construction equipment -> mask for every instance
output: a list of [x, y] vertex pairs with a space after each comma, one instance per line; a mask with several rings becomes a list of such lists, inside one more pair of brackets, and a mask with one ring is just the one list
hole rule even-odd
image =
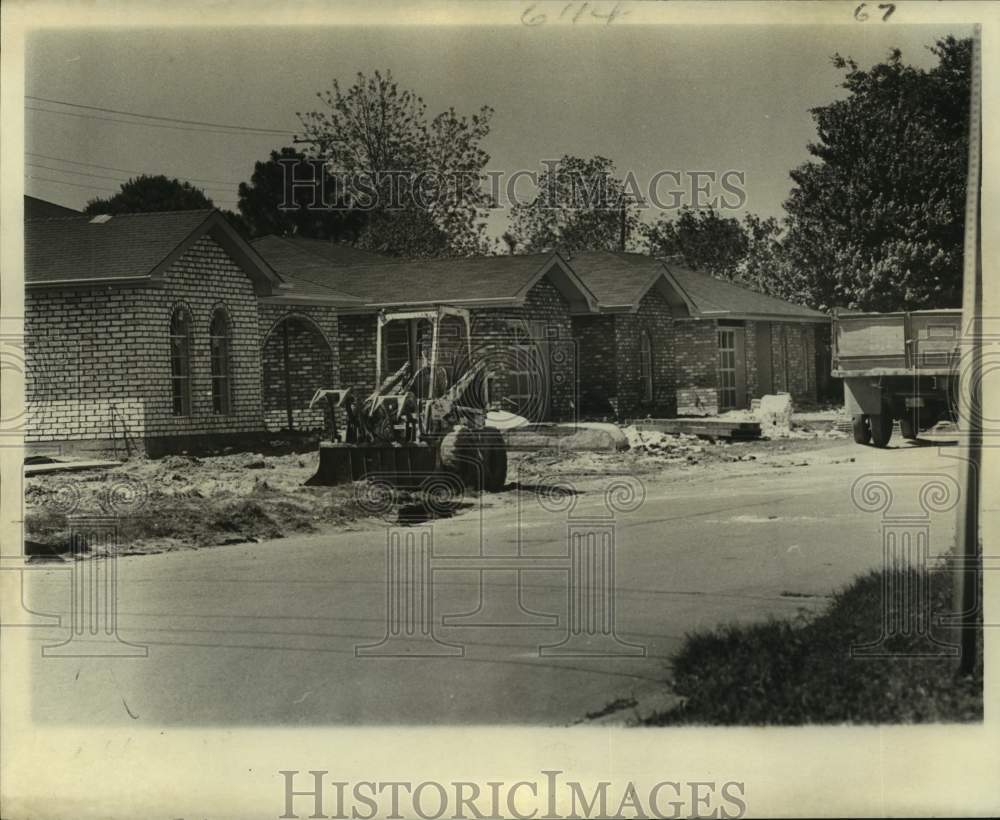
[[[461, 482], [461, 488], [497, 492], [506, 484], [507, 449], [499, 430], [486, 426], [489, 374], [485, 362], [474, 362], [468, 310], [442, 305], [430, 310], [380, 312], [376, 320], [376, 389], [362, 401], [351, 388], [318, 389], [309, 406], [327, 402], [329, 439], [320, 443], [320, 460], [317, 472], [307, 483], [311, 485], [331, 485], [369, 478], [395, 487], [413, 489], [426, 485], [429, 478], [444, 476]], [[338, 416], [343, 416], [343, 427], [338, 426]], [[395, 367], [386, 378], [382, 372]]]
[[854, 438], [857, 443], [886, 447], [891, 439], [894, 421], [898, 419], [902, 436], [906, 439], [916, 439], [919, 433], [932, 427], [940, 420], [955, 417], [961, 330], [961, 310], [944, 309], [893, 313], [836, 313], [833, 325], [833, 376], [844, 379], [846, 411], [851, 416]]

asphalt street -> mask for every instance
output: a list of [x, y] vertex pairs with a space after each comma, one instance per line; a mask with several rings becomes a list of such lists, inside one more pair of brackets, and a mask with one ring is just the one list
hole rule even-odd
[[[618, 489], [610, 513], [604, 493], [622, 478], [591, 476], [569, 490], [543, 486], [486, 497], [454, 516], [411, 527], [371, 525], [340, 533], [117, 559], [117, 633], [90, 635], [88, 626], [60, 651], [70, 656], [43, 657], [41, 651], [70, 637], [73, 570], [59, 564], [25, 574], [25, 600], [34, 611], [61, 614], [62, 628], [32, 629], [32, 713], [37, 722], [118, 724], [136, 721], [165, 725], [506, 724], [564, 725], [574, 722], [616, 700], [661, 689], [673, 655], [687, 632], [724, 623], [792, 616], [824, 606], [831, 592], [882, 561], [882, 502], [891, 494], [891, 514], [924, 515], [920, 489], [936, 482], [949, 486], [958, 472], [954, 448], [904, 445], [881, 451], [838, 441], [819, 451], [789, 456], [773, 464], [715, 465], [679, 478], [663, 475]], [[938, 499], [929, 517], [931, 552], [948, 550], [954, 536], [955, 513]], [[93, 582], [96, 561], [75, 570], [79, 590]], [[387, 550], [387, 540], [410, 538], [414, 549]], [[110, 628], [107, 616], [99, 612], [98, 630]], [[871, 485], [861, 498], [859, 480]]]

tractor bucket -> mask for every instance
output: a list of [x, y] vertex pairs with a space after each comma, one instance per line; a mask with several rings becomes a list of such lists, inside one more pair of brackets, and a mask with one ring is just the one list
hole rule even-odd
[[321, 443], [319, 464], [316, 474], [305, 483], [309, 486], [330, 486], [370, 478], [378, 478], [400, 488], [416, 488], [436, 467], [435, 450], [426, 444], [407, 444], [400, 446], [385, 444], [361, 444]]

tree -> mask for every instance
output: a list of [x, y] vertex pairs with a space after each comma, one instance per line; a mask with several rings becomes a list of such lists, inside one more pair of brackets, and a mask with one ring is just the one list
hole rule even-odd
[[746, 252], [736, 264], [733, 274], [733, 280], [756, 291], [781, 298], [794, 303], [805, 304], [809, 303], [809, 295], [803, 284], [802, 278], [794, 268], [789, 265], [782, 241], [782, 228], [774, 217], [762, 218], [752, 213], [746, 213], [741, 224], [746, 240]]
[[130, 179], [121, 185], [121, 190], [108, 198], [96, 198], [89, 201], [84, 208], [84, 213], [89, 215], [104, 214], [118, 214], [140, 212], [210, 209], [214, 207], [212, 200], [201, 190], [186, 182], [160, 175], [143, 175]]
[[834, 55], [834, 64], [845, 71], [846, 98], [812, 110], [819, 139], [807, 147], [815, 159], [790, 172], [795, 185], [786, 203], [787, 231], [784, 247], [788, 264], [802, 277], [801, 286], [812, 306], [825, 309], [837, 306], [868, 310], [892, 310], [958, 306], [961, 302], [962, 265], [971, 57], [971, 41], [948, 36], [929, 49], [938, 57], [938, 64], [928, 71], [904, 64], [899, 50], [892, 50], [887, 61], [863, 72], [853, 60]]
[[359, 73], [353, 86], [343, 91], [336, 79], [330, 91], [317, 93], [325, 109], [299, 114], [306, 139], [313, 145], [309, 155], [325, 160], [330, 173], [341, 182], [343, 195], [359, 207], [368, 208], [370, 217], [359, 234], [359, 244], [372, 250], [406, 256], [465, 255], [482, 252], [489, 246], [485, 236], [485, 209], [489, 203], [481, 185], [489, 156], [480, 145], [487, 135], [493, 110], [486, 105], [470, 117], [458, 115], [452, 107], [429, 120], [423, 100], [412, 91], [400, 89], [390, 73], [375, 72], [371, 77]]
[[282, 210], [286, 193], [286, 173], [294, 179], [310, 179], [313, 169], [305, 163], [306, 155], [292, 147], [285, 146], [278, 151], [271, 151], [269, 160], [256, 162], [249, 182], [240, 183], [238, 206], [250, 237], [270, 235], [287, 236], [297, 235], [320, 239], [355, 240], [365, 221], [363, 212], [349, 208], [333, 177], [326, 173], [324, 189], [327, 201], [322, 202], [318, 191], [312, 191], [307, 187], [295, 187], [291, 189], [293, 203], [297, 206], [294, 210]]
[[515, 204], [511, 209], [510, 239], [503, 240], [512, 248], [516, 246], [529, 253], [556, 248], [569, 252], [592, 250], [621, 250], [639, 225], [638, 207], [626, 191], [624, 182], [616, 177], [614, 164], [610, 159], [600, 156], [585, 159], [565, 154], [558, 162], [549, 164], [539, 177], [537, 183], [538, 193], [531, 202]]
[[641, 230], [649, 254], [666, 257], [680, 255], [691, 268], [704, 271], [721, 278], [736, 279], [737, 267], [747, 254], [749, 247], [747, 232], [737, 219], [730, 217], [723, 217], [712, 208], [694, 210], [686, 206], [673, 218], [662, 216], [655, 222], [643, 224]]

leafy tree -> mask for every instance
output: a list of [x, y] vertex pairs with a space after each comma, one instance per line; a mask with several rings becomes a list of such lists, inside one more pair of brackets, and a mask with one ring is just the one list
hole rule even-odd
[[737, 282], [759, 292], [779, 297], [795, 303], [805, 304], [809, 302], [808, 294], [804, 288], [802, 278], [789, 264], [782, 241], [782, 228], [774, 217], [763, 218], [753, 213], [746, 213], [741, 224], [746, 240], [746, 253], [736, 263], [732, 278]]
[[130, 179], [121, 185], [121, 190], [108, 198], [96, 198], [89, 201], [84, 208], [84, 213], [89, 215], [104, 214], [117, 214], [141, 212], [209, 209], [214, 207], [212, 200], [201, 190], [186, 182], [160, 175], [143, 175]]
[[721, 278], [732, 279], [736, 277], [737, 267], [747, 254], [749, 247], [749, 238], [743, 225], [735, 218], [722, 216], [712, 208], [696, 210], [684, 206], [674, 218], [662, 216], [655, 222], [642, 224], [641, 231], [646, 242], [647, 252], [655, 256], [682, 256], [689, 267], [704, 271]]
[[890, 310], [958, 306], [961, 301], [962, 264], [971, 62], [971, 41], [948, 36], [931, 48], [939, 63], [928, 71], [904, 64], [899, 50], [893, 50], [886, 61], [864, 71], [852, 60], [834, 55], [834, 64], [845, 71], [846, 98], [811, 110], [817, 126], [818, 141], [807, 146], [814, 159], [791, 172], [795, 185], [786, 203], [787, 233], [784, 245], [788, 266], [801, 277], [800, 288], [813, 306], [822, 309], [838, 306], [869, 310]]
[[488, 200], [481, 183], [489, 156], [480, 145], [488, 134], [493, 110], [486, 105], [470, 117], [458, 115], [452, 107], [430, 119], [421, 96], [399, 87], [390, 73], [375, 72], [371, 77], [359, 73], [354, 84], [344, 91], [335, 79], [331, 91], [317, 93], [325, 108], [299, 115], [306, 138], [312, 142], [311, 155], [326, 160], [329, 171], [343, 183], [343, 194], [356, 204], [370, 209], [370, 218], [360, 232], [358, 244], [373, 250], [406, 256], [461, 255], [483, 252], [487, 247], [484, 218]]
[[[327, 173], [322, 191], [326, 201], [322, 201], [319, 190], [311, 190], [305, 186], [292, 187], [292, 201], [297, 206], [295, 210], [283, 210], [286, 174], [294, 174], [294, 179], [309, 179], [314, 170], [305, 162], [306, 155], [292, 147], [285, 146], [278, 151], [271, 151], [268, 161], [256, 161], [250, 181], [239, 185], [239, 209], [249, 235], [253, 237], [268, 235], [288, 236], [297, 235], [320, 239], [355, 239], [364, 224], [364, 213], [345, 207], [345, 199], [339, 191], [336, 180]], [[289, 160], [304, 163], [297, 166]], [[289, 164], [283, 166], [281, 160]]]
[[586, 159], [565, 154], [558, 162], [550, 164], [539, 176], [537, 184], [538, 192], [532, 202], [515, 204], [511, 209], [510, 229], [504, 239], [509, 248], [517, 247], [528, 253], [557, 248], [570, 252], [589, 250], [618, 250], [622, 248], [623, 234], [626, 240], [635, 233], [639, 223], [638, 208], [625, 189], [625, 183], [616, 177], [614, 163], [601, 155]]

